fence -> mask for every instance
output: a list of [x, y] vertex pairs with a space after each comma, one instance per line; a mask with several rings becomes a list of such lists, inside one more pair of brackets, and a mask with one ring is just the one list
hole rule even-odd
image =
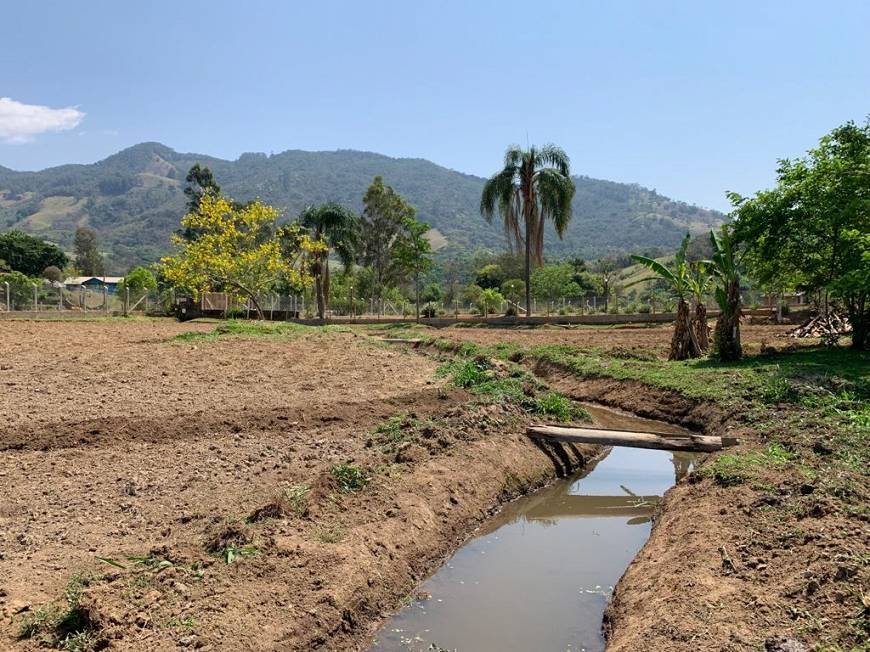
[[[46, 315], [88, 316], [115, 315], [173, 315], [178, 297], [174, 291], [113, 293], [105, 289], [59, 287], [47, 284], [13, 287], [0, 282], [0, 315], [10, 313], [38, 313]], [[266, 319], [313, 319], [317, 317], [317, 306], [310, 294], [286, 295], [270, 294], [257, 296], [257, 301], [222, 292], [205, 293], [194, 302], [199, 316], [249, 318], [258, 318], [258, 307]], [[656, 321], [669, 315], [673, 305], [640, 306], [617, 300], [603, 301], [601, 297], [590, 296], [578, 299], [566, 299], [555, 302], [533, 301], [531, 317], [604, 318], [609, 315], [621, 322], [626, 315], [649, 316], [648, 321]], [[339, 321], [345, 319], [416, 318], [416, 305], [410, 301], [381, 301], [368, 297], [344, 297], [331, 300], [326, 318]], [[495, 305], [456, 300], [421, 304], [421, 316], [432, 319], [472, 319], [495, 320], [506, 315], [526, 316], [523, 302], [502, 301]], [[707, 306], [712, 312], [716, 306]]]
[[83, 287], [72, 288], [50, 284], [40, 285], [12, 286], [8, 283], [0, 283], [0, 313], [30, 312], [61, 314], [105, 315], [118, 314], [171, 314], [174, 298], [172, 292], [131, 292], [115, 293], [103, 288], [94, 289]]

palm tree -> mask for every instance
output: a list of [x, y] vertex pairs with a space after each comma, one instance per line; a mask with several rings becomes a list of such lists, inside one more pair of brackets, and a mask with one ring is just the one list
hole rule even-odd
[[669, 353], [669, 360], [682, 360], [699, 357], [702, 352], [693, 323], [688, 301], [693, 295], [693, 271], [686, 258], [686, 253], [690, 239], [687, 233], [675, 257], [673, 268], [668, 268], [660, 262], [650, 258], [634, 254], [631, 258], [651, 271], [657, 276], [640, 279], [629, 284], [628, 286], [658, 278], [664, 280], [678, 301], [676, 320]]
[[742, 356], [742, 349], [740, 331], [741, 305], [739, 265], [741, 257], [738, 251], [738, 245], [730, 229], [726, 225], [719, 236], [711, 230], [710, 237], [713, 248], [712, 260], [708, 262], [719, 283], [714, 295], [720, 310], [714, 333], [714, 346], [717, 357], [724, 361], [739, 360]]
[[360, 221], [358, 215], [336, 203], [332, 202], [317, 206], [308, 206], [298, 216], [298, 223], [303, 227], [310, 230], [312, 238], [316, 241], [323, 241], [327, 246], [327, 250], [314, 254], [312, 272], [314, 276], [318, 315], [320, 320], [324, 320], [328, 306], [330, 281], [329, 258], [330, 252], [334, 252], [342, 263], [345, 274], [350, 271], [356, 256], [360, 238]]
[[531, 315], [531, 264], [540, 264], [543, 260], [544, 224], [550, 219], [561, 239], [571, 217], [571, 202], [576, 188], [570, 176], [569, 159], [563, 150], [553, 145], [546, 145], [539, 149], [534, 147], [524, 150], [514, 145], [507, 149], [504, 161], [504, 168], [486, 181], [481, 195], [480, 212], [490, 223], [497, 212], [501, 215], [510, 246], [519, 252], [523, 247], [525, 252], [525, 292], [526, 316]]

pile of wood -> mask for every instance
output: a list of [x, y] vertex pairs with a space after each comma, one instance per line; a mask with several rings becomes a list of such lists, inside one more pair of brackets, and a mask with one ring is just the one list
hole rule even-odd
[[851, 333], [851, 326], [847, 318], [833, 312], [826, 314], [822, 314], [812, 318], [801, 325], [784, 334], [785, 336], [797, 338], [810, 337], [830, 337], [840, 335], [845, 335]]

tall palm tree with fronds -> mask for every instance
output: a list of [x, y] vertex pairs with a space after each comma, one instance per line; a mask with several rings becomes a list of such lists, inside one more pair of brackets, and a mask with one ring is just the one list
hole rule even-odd
[[329, 299], [330, 283], [329, 254], [336, 253], [346, 273], [350, 271], [356, 258], [360, 240], [360, 217], [350, 210], [334, 202], [321, 205], [306, 207], [300, 214], [297, 221], [303, 227], [310, 231], [312, 239], [322, 242], [328, 246], [326, 250], [315, 253], [312, 263], [312, 273], [314, 277], [318, 315], [321, 320], [325, 319]]
[[572, 215], [571, 202], [576, 189], [570, 175], [569, 158], [562, 149], [553, 145], [546, 145], [540, 148], [532, 147], [526, 150], [514, 145], [508, 148], [504, 161], [504, 168], [486, 181], [482, 193], [480, 205], [480, 212], [490, 223], [496, 213], [500, 213], [509, 243], [518, 253], [524, 249], [525, 257], [525, 299], [527, 316], [531, 315], [531, 270], [533, 264], [542, 264], [543, 258], [544, 225], [550, 220], [561, 239]]

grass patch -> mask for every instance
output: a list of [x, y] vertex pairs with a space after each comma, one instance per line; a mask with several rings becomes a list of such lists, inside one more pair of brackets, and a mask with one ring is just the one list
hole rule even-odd
[[[508, 376], [499, 376], [486, 357], [479, 353], [472, 358], [460, 358], [446, 363], [437, 369], [437, 376], [451, 376], [451, 381], [455, 386], [467, 389], [473, 393], [489, 400], [515, 404], [527, 412], [564, 423], [590, 419], [586, 410], [564, 395], [550, 391], [540, 394], [541, 384], [532, 376], [518, 367], [514, 367]], [[516, 352], [511, 348], [508, 354], [512, 355]]]
[[309, 326], [292, 322], [276, 321], [256, 321], [232, 319], [220, 322], [212, 331], [205, 332], [193, 331], [179, 334], [172, 338], [174, 342], [182, 343], [199, 342], [206, 342], [232, 338], [252, 338], [291, 339], [305, 333], [324, 333], [353, 332], [349, 327], [340, 325]]
[[418, 429], [426, 425], [426, 422], [413, 417], [406, 412], [402, 412], [391, 417], [373, 429], [371, 444], [375, 444], [384, 453], [394, 453], [405, 443], [416, 439]]
[[711, 463], [701, 468], [701, 474], [707, 477], [711, 477], [719, 483], [726, 486], [739, 484], [748, 480], [753, 475], [753, 471], [758, 467], [773, 466], [780, 467], [793, 461], [796, 456], [779, 444], [770, 444], [764, 452], [752, 452], [736, 454], [722, 454]]
[[344, 524], [337, 522], [320, 530], [318, 534], [318, 538], [322, 543], [333, 544], [341, 542], [346, 537], [346, 530]]
[[370, 479], [362, 469], [358, 466], [350, 464], [337, 464], [330, 468], [330, 472], [337, 482], [342, 491], [346, 493], [353, 493], [362, 489], [369, 483]]
[[568, 423], [575, 421], [589, 420], [590, 416], [584, 408], [565, 396], [554, 392], [548, 392], [533, 400], [530, 412], [564, 423]]
[[89, 574], [80, 574], [72, 577], [68, 582], [64, 590], [65, 607], [61, 608], [51, 605], [41, 607], [23, 621], [19, 627], [18, 638], [38, 640], [40, 646], [52, 647], [73, 652], [91, 652], [99, 648], [102, 643], [100, 635], [94, 628], [87, 615], [80, 607], [81, 596], [84, 589], [99, 578]]

